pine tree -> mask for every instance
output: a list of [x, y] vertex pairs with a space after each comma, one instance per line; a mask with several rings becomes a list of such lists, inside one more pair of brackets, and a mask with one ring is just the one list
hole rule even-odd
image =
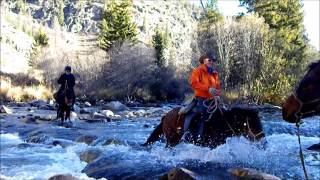
[[159, 67], [164, 67], [165, 65], [166, 60], [164, 56], [164, 51], [166, 47], [167, 49], [168, 41], [167, 36], [166, 38], [166, 33], [162, 33], [159, 29], [160, 28], [156, 28], [156, 29], [155, 33], [152, 38], [152, 43], [156, 51], [156, 65]]
[[204, 14], [201, 20], [209, 24], [214, 23], [223, 19], [223, 16], [219, 13], [217, 4], [217, 0], [206, 0], [206, 3], [204, 3], [204, 0], [200, 0], [200, 2], [204, 11]]
[[132, 6], [132, 1], [130, 0], [119, 1], [111, 0], [107, 5], [104, 10], [102, 23], [101, 23], [99, 27], [101, 31], [101, 33], [98, 39], [99, 41], [100, 47], [106, 50], [110, 48], [113, 44], [117, 42], [121, 44], [126, 40], [135, 41], [137, 35], [136, 26], [131, 20], [131, 15], [130, 10]]
[[288, 68], [293, 71], [287, 73], [294, 74], [299, 74], [303, 69], [304, 65], [306, 62], [305, 54], [307, 45], [307, 40], [304, 35], [303, 16], [302, 5], [299, 0], [240, 0], [240, 4], [248, 9], [249, 12], [256, 12], [265, 19], [265, 21], [269, 26], [274, 31], [278, 41], [277, 46], [279, 52], [283, 52], [284, 56], [283, 58], [286, 59]]

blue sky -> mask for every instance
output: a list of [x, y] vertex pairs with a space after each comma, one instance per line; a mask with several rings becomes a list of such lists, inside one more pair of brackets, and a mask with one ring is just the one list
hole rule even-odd
[[[310, 40], [310, 44], [314, 46], [319, 52], [320, 49], [320, 38], [319, 36], [320, 32], [319, 28], [320, 10], [320, 0], [302, 0], [304, 13], [304, 23], [306, 30], [307, 35]], [[230, 16], [238, 14], [240, 12], [244, 12], [248, 11], [243, 7], [239, 7], [239, 0], [218, 0], [218, 7], [221, 13], [225, 16]], [[192, 3], [199, 4], [200, 0], [190, 0]]]

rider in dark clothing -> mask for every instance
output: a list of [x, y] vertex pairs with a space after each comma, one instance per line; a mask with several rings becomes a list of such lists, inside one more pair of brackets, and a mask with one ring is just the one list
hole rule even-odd
[[[74, 75], [71, 72], [71, 68], [70, 66], [66, 66], [65, 69], [65, 73], [64, 73], [60, 76], [58, 80], [58, 84], [60, 84], [60, 87], [58, 91], [59, 99], [64, 100], [65, 91], [66, 93], [68, 99], [72, 98], [73, 102], [74, 105], [75, 101], [75, 92], [74, 94], [75, 79]], [[68, 97], [69, 96], [71, 97]]]

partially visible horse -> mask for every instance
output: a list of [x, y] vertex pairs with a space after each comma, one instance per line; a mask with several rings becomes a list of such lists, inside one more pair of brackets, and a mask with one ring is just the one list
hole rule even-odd
[[[248, 138], [253, 141], [259, 140], [265, 136], [263, 132], [261, 122], [256, 109], [239, 107], [235, 107], [230, 110], [222, 111], [217, 110], [205, 124], [202, 141], [200, 143], [193, 141], [193, 139], [186, 139], [188, 142], [203, 146], [215, 147], [226, 142], [226, 138], [234, 136], [244, 136]], [[183, 135], [180, 127], [184, 127], [185, 115], [179, 115], [180, 107], [173, 109], [164, 116], [162, 118], [160, 124], [156, 127], [147, 140], [143, 145], [153, 144], [156, 140], [157, 142], [161, 137], [163, 133], [165, 135], [167, 147], [172, 147], [176, 145], [180, 142]], [[190, 130], [192, 133], [195, 129], [197, 121], [200, 117], [195, 117], [190, 125]]]
[[295, 123], [299, 122], [303, 118], [309, 117], [320, 113], [320, 60], [311, 64], [307, 72], [298, 85], [292, 95], [290, 95], [282, 105], [282, 114], [284, 120], [291, 123]]
[[[320, 59], [316, 62], [310, 64], [307, 72], [297, 86], [293, 94], [288, 97], [282, 106], [282, 115], [284, 120], [291, 123], [299, 123], [302, 118], [310, 117], [314, 115], [320, 115]], [[312, 146], [307, 149], [311, 150], [320, 150], [320, 143]]]
[[64, 90], [60, 90], [56, 93], [55, 98], [56, 101], [58, 105], [57, 112], [57, 118], [61, 120], [61, 124], [65, 123], [63, 122], [69, 119], [70, 122], [71, 107], [72, 107], [74, 102], [74, 98], [73, 91], [71, 90], [66, 87]]

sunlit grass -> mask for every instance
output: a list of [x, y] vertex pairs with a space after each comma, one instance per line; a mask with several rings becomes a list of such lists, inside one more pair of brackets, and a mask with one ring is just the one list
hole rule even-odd
[[0, 91], [1, 97], [6, 99], [7, 100], [15, 101], [19, 102], [24, 101], [29, 101], [35, 99], [41, 99], [46, 100], [52, 98], [52, 91], [45, 86], [43, 85], [22, 86], [16, 86], [12, 85], [10, 81], [1, 79], [1, 86]]

